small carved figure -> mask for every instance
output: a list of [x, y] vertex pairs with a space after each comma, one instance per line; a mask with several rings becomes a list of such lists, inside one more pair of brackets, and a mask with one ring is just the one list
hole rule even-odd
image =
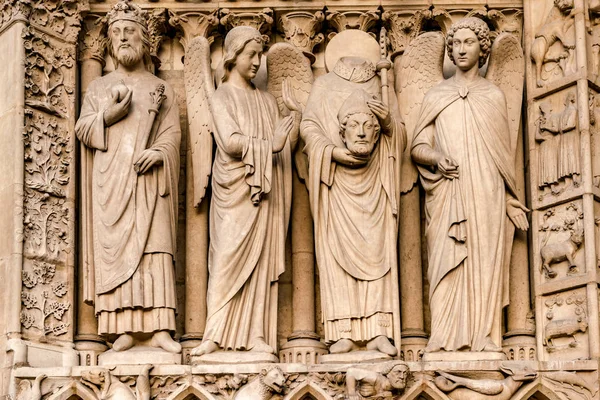
[[149, 373], [153, 366], [151, 365], [145, 365], [136, 380], [135, 394], [129, 386], [119, 380], [119, 378], [113, 375], [109, 369], [100, 369], [84, 370], [82, 373], [82, 383], [93, 391], [100, 400], [150, 400], [150, 396], [151, 392], [149, 378]]
[[577, 129], [577, 113], [576, 96], [574, 92], [569, 92], [564, 102], [565, 108], [560, 116], [559, 133], [560, 133], [559, 144], [559, 179], [568, 178], [572, 179], [574, 184], [577, 185], [580, 183], [580, 146], [579, 133]]
[[552, 105], [548, 102], [544, 102], [539, 105], [540, 115], [536, 123], [536, 132], [535, 139], [539, 144], [538, 157], [539, 163], [538, 187], [542, 189], [550, 188], [553, 193], [558, 193], [558, 161], [559, 155], [558, 138], [560, 119], [560, 114], [553, 114]]
[[[416, 127], [411, 153], [413, 161], [417, 163], [426, 197], [425, 206], [427, 218], [426, 236], [429, 256], [428, 276], [430, 285], [431, 334], [425, 353], [443, 351], [502, 352], [502, 307], [508, 304], [508, 272], [514, 229], [527, 230], [529, 226], [526, 214], [528, 210], [517, 198], [514, 158], [519, 126], [509, 124], [508, 105], [520, 104], [523, 89], [513, 82], [523, 80], [522, 51], [515, 37], [506, 33], [498, 35], [492, 48], [487, 24], [477, 17], [460, 19], [449, 30], [446, 42], [449, 56], [457, 66], [456, 75], [429, 90], [425, 96]], [[479, 75], [479, 68], [484, 65], [491, 50], [486, 80]]]
[[568, 260], [569, 266], [569, 273], [572, 274], [578, 271], [577, 265], [575, 263], [574, 258], [575, 254], [583, 242], [584, 236], [584, 232], [582, 228], [577, 228], [576, 230], [572, 231], [570, 237], [562, 242], [547, 244], [542, 247], [540, 252], [542, 259], [542, 271], [546, 277], [552, 279], [557, 275], [550, 265]]
[[[347, 353], [364, 348], [394, 357], [398, 352], [390, 340], [399, 344], [399, 318], [394, 300], [398, 298], [397, 286], [397, 226], [399, 191], [399, 165], [395, 161], [405, 145], [405, 134], [393, 92], [389, 94], [390, 104], [383, 104], [381, 92], [382, 88], [373, 60], [354, 56], [342, 56], [334, 65], [331, 72], [315, 80], [301, 124], [301, 135], [306, 145], [304, 149], [309, 161], [309, 177], [307, 181], [313, 218], [316, 255], [319, 272], [325, 336], [331, 354]], [[377, 42], [366, 34], [365, 40], [378, 49]]]
[[119, 1], [108, 14], [108, 48], [116, 66], [115, 71], [93, 81], [88, 88], [75, 129], [78, 138], [85, 145], [82, 156], [82, 219], [84, 271], [84, 294], [86, 301], [95, 303], [99, 333], [114, 341], [113, 351], [124, 351], [143, 341], [172, 353], [181, 353], [181, 346], [171, 338], [170, 333], [175, 331], [175, 316], [176, 302], [173, 258], [176, 251], [176, 233], [178, 202], [179, 152], [181, 136], [179, 114], [174, 92], [168, 83], [158, 78], [148, 71], [151, 64], [146, 13], [139, 6], [127, 1]]
[[553, 342], [553, 339], [567, 337], [571, 337], [573, 340], [569, 343], [569, 347], [577, 347], [579, 343], [574, 335], [580, 332], [585, 333], [588, 327], [588, 322], [582, 317], [578, 317], [580, 318], [552, 320], [545, 326], [544, 333], [544, 345], [546, 345], [549, 352], [554, 351], [556, 347]]
[[438, 371], [439, 375], [433, 381], [439, 389], [447, 393], [448, 397], [453, 400], [509, 400], [524, 382], [531, 381], [537, 377], [537, 373], [526, 367], [508, 367], [504, 365], [499, 368], [508, 376], [504, 380], [482, 379], [474, 379], [456, 375], [441, 371]]
[[[536, 85], [541, 88], [545, 82], [542, 76], [542, 69], [544, 64], [550, 62], [554, 62], [562, 64], [561, 68], [564, 74], [566, 70], [566, 61], [570, 56], [569, 50], [575, 49], [574, 39], [568, 38], [567, 33], [574, 23], [571, 13], [574, 7], [573, 0], [554, 0], [554, 5], [547, 18], [545, 23], [536, 34], [531, 49], [531, 56], [536, 69]], [[562, 44], [563, 50], [554, 55], [550, 55], [550, 49], [557, 41]]]
[[403, 363], [393, 363], [387, 369], [380, 372], [373, 371], [372, 369], [356, 368], [349, 368], [346, 374], [346, 400], [354, 400], [376, 398], [391, 398], [393, 395], [402, 393], [405, 388], [409, 373], [409, 369], [407, 365]]
[[39, 374], [33, 382], [28, 380], [21, 381], [19, 385], [19, 394], [17, 397], [18, 400], [41, 400], [43, 395], [42, 390], [42, 381], [48, 377], [44, 374]]
[[285, 386], [286, 379], [282, 371], [279, 367], [273, 367], [268, 370], [264, 369], [259, 373], [258, 377], [253, 380], [241, 388], [235, 396], [235, 400], [269, 400], [276, 394], [281, 393]]
[[223, 81], [210, 100], [215, 127], [214, 136], [217, 146], [212, 175], [212, 193], [210, 215], [209, 279], [207, 301], [207, 319], [203, 342], [191, 352], [193, 356], [200, 356], [220, 350], [251, 351], [271, 355], [276, 354], [277, 282], [285, 267], [285, 239], [288, 227], [291, 198], [291, 152], [297, 143], [300, 106], [293, 97], [290, 84], [283, 84], [283, 102], [292, 113], [282, 119], [275, 96], [254, 87], [253, 81], [260, 66], [265, 40], [258, 30], [247, 26], [237, 26], [228, 33], [224, 41]]

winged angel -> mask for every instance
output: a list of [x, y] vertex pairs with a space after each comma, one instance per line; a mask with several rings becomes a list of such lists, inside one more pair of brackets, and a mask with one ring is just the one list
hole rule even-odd
[[[296, 146], [302, 106], [292, 93], [299, 93], [301, 100], [306, 99], [313, 79], [310, 63], [300, 50], [288, 43], [275, 44], [267, 54], [270, 94], [255, 87], [252, 81], [259, 69], [266, 39], [258, 30], [244, 25], [231, 30], [225, 38], [223, 64], [224, 77], [215, 91], [210, 65], [210, 42], [202, 37], [195, 38], [186, 50], [185, 76], [194, 190], [194, 204], [199, 205], [205, 196], [209, 178], [212, 174], [212, 192], [210, 214], [209, 280], [207, 302], [207, 319], [203, 343], [192, 351], [193, 355], [200, 356], [219, 350], [247, 350], [274, 355], [276, 348], [277, 280], [285, 268], [285, 238], [288, 228], [291, 200], [292, 152]], [[213, 162], [212, 157], [213, 137], [217, 146]]]
[[[399, 71], [401, 82], [400, 105], [412, 142], [410, 154], [416, 166], [405, 179], [415, 181], [418, 169], [425, 192], [426, 234], [429, 261], [428, 276], [430, 287], [431, 333], [426, 352], [447, 351], [501, 351], [502, 308], [508, 304], [508, 269], [515, 227], [526, 231], [528, 226], [525, 206], [518, 201], [515, 174], [515, 158], [520, 120], [524, 66], [523, 53], [518, 40], [509, 33], [500, 33], [491, 45], [489, 27], [480, 18], [468, 17], [454, 23], [444, 39], [441, 33], [425, 33], [413, 40], [405, 54]], [[445, 46], [450, 59], [457, 65], [456, 74], [447, 80], [443, 79], [442, 67]], [[479, 74], [491, 53], [485, 79]]]

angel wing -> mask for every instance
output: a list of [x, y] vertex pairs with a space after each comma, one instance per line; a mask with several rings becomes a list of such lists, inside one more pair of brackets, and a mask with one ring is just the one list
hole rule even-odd
[[211, 172], [212, 164], [213, 141], [212, 134], [214, 127], [209, 101], [215, 90], [210, 63], [210, 43], [208, 39], [202, 36], [197, 36], [191, 40], [185, 54], [184, 71], [184, 78], [186, 94], [189, 141], [189, 150], [191, 154], [192, 176], [194, 188], [193, 195], [194, 206], [198, 207], [205, 196]]
[[414, 136], [414, 130], [426, 92], [443, 80], [443, 62], [445, 46], [445, 40], [442, 32], [428, 32], [420, 35], [411, 41], [400, 61], [400, 66], [395, 68], [396, 89], [400, 111], [405, 124], [407, 136], [407, 145], [402, 158], [401, 193], [406, 193], [412, 189], [418, 178], [418, 172], [410, 157], [411, 144]]
[[[284, 80], [290, 82], [294, 95], [303, 108], [306, 106], [310, 92], [314, 79], [310, 61], [298, 47], [286, 42], [273, 45], [270, 49], [267, 56], [268, 85], [267, 89], [277, 100], [280, 112], [284, 116], [289, 115], [289, 111], [283, 102], [282, 87]], [[308, 163], [306, 157], [302, 151], [303, 145], [299, 144], [295, 157], [296, 168], [300, 178], [303, 180], [308, 176]]]
[[516, 150], [519, 130], [521, 119], [521, 109], [523, 93], [524, 71], [524, 58], [522, 49], [518, 39], [513, 35], [509, 33], [501, 33], [495, 40], [492, 46], [491, 54], [486, 75], [486, 78], [498, 86], [503, 92], [505, 96], [507, 104], [511, 154], [515, 154]]

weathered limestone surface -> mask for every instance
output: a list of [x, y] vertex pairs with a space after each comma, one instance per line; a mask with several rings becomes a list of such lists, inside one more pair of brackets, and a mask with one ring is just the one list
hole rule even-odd
[[[93, 150], [76, 138], [75, 123], [86, 111], [85, 97], [98, 100], [100, 118], [106, 120], [104, 96], [123, 101], [132, 88], [140, 97], [155, 91], [155, 85], [144, 85], [133, 71], [125, 71], [123, 85], [110, 79], [124, 70], [108, 53], [107, 41], [116, 20], [107, 17], [118, 1], [4, 0], [0, 25], [0, 160], [0, 233], [0, 399], [363, 399], [600, 399], [600, 277], [600, 3], [595, 0], [400, 1], [384, 0], [139, 1], [144, 21], [123, 17], [133, 36], [115, 42], [133, 44], [138, 26], [146, 25], [147, 79], [164, 82], [174, 112], [173, 125], [181, 126], [181, 142], [174, 145], [170, 200], [176, 210], [170, 223], [174, 239], [172, 289], [176, 313], [165, 329], [132, 329], [133, 349], [118, 345], [95, 308], [84, 299], [96, 300], [89, 274], [95, 229], [92, 223], [94, 198], [85, 198], [86, 176], [94, 176]], [[392, 255], [390, 289], [361, 294], [378, 310], [352, 310], [348, 320], [327, 308], [341, 281], [327, 281], [327, 267], [346, 268], [350, 263], [338, 262], [330, 246], [340, 238], [322, 236], [324, 220], [337, 235], [355, 231], [371, 240], [390, 239], [378, 256]], [[497, 238], [483, 233], [502, 223], [498, 209], [463, 201], [467, 221], [481, 217], [467, 232], [467, 260], [434, 280], [440, 254], [449, 249], [431, 236], [446, 228], [431, 187], [421, 181], [435, 176], [462, 185], [449, 199], [499, 184], [488, 200], [523, 210], [517, 218], [505, 218]], [[230, 289], [233, 277], [209, 289], [225, 254], [240, 255], [234, 263], [239, 269], [270, 240], [280, 246], [279, 259], [259, 258], [273, 272], [259, 285], [246, 278], [241, 303], [258, 305], [224, 320], [210, 321], [212, 300], [207, 295]], [[374, 72], [356, 64], [337, 72], [357, 86], [372, 79], [377, 106], [364, 100], [349, 117], [339, 110], [361, 97], [331, 85], [318, 97], [332, 112], [317, 112], [333, 140], [323, 135], [316, 137], [328, 163], [317, 160], [313, 138], [300, 133], [300, 121], [312, 112], [311, 91], [335, 72], [335, 60], [348, 55], [373, 60]], [[481, 284], [469, 276], [457, 280], [456, 271], [484, 271], [483, 263], [472, 261], [482, 249], [499, 253], [491, 273], [501, 264], [505, 279]], [[466, 127], [468, 140], [498, 129], [509, 136], [507, 152], [500, 151], [502, 141], [457, 146], [466, 115], [477, 123]], [[489, 29], [491, 58], [480, 65], [482, 28], [451, 28], [464, 17], [474, 17]], [[234, 50], [229, 67], [223, 68], [227, 34], [240, 27], [252, 37]], [[426, 118], [428, 91], [434, 107], [444, 101], [444, 88], [467, 75], [450, 105]], [[445, 159], [410, 157], [416, 143], [423, 143], [424, 131], [434, 152], [458, 146]], [[238, 221], [275, 204], [283, 212], [247, 229]], [[392, 136], [386, 113], [398, 118], [395, 134], [405, 131], [405, 144], [383, 153]], [[344, 239], [343, 254], [373, 255], [354, 237]], [[478, 171], [503, 176], [462, 182], [477, 169], [474, 159], [492, 161]], [[428, 340], [442, 337], [451, 342], [468, 332], [469, 346], [446, 347]], [[379, 287], [376, 280], [345, 270], [358, 288]], [[380, 154], [387, 154], [389, 171], [372, 167]], [[339, 204], [314, 203], [320, 192], [336, 198]], [[241, 237], [260, 249], [246, 252], [235, 239]], [[378, 225], [371, 220], [379, 206], [388, 208]], [[465, 297], [469, 311], [447, 311]], [[262, 329], [240, 329], [264, 315]], [[232, 141], [223, 142], [225, 127], [233, 122]], [[215, 100], [229, 87], [234, 93], [225, 103]], [[504, 191], [520, 201], [530, 212], [505, 199]], [[129, 123], [124, 114], [111, 120], [115, 127]], [[106, 179], [113, 183], [127, 174], [125, 168]], [[97, 89], [97, 78], [109, 83], [105, 94]], [[231, 340], [219, 344], [214, 326]], [[156, 331], [173, 334], [156, 341], [150, 338]], [[170, 348], [172, 353], [148, 347], [159, 342]], [[343, 295], [353, 303], [355, 294], [345, 286]], [[144, 106], [134, 94], [131, 111]], [[499, 91], [477, 89], [491, 81]], [[460, 283], [438, 300], [451, 281]], [[283, 177], [281, 198], [273, 186]], [[320, 181], [310, 181], [319, 162]], [[159, 225], [160, 212], [145, 219]], [[492, 323], [473, 328], [466, 320]], [[340, 179], [341, 164], [352, 180]], [[211, 341], [218, 347], [194, 352]], [[511, 228], [529, 223], [528, 233]], [[468, 114], [457, 106], [472, 102]], [[114, 204], [126, 203], [124, 196], [117, 195]], [[509, 184], [505, 170], [515, 170]], [[372, 210], [361, 218], [356, 209]], [[113, 138], [116, 130], [100, 129]]]

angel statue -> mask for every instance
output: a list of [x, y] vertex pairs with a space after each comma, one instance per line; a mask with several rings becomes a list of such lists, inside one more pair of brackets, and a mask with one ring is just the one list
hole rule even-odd
[[[266, 355], [264, 360], [268, 361], [273, 358], [276, 351], [277, 281], [285, 266], [285, 243], [288, 227], [291, 199], [291, 153], [297, 142], [301, 105], [293, 98], [291, 84], [282, 83], [281, 101], [293, 112], [286, 117], [282, 117], [275, 97], [255, 87], [252, 81], [260, 66], [265, 40], [258, 30], [247, 26], [237, 26], [228, 33], [224, 42], [223, 71], [222, 83], [214, 93], [203, 97], [212, 113], [212, 122], [201, 125], [206, 126], [214, 125], [214, 137], [217, 147], [212, 169], [212, 192], [210, 214], [209, 280], [207, 302], [207, 318], [203, 342], [192, 351], [193, 356], [205, 356], [218, 350], [249, 351]], [[202, 89], [209, 93], [210, 82]], [[204, 161], [195, 158], [196, 165]]]
[[[447, 33], [446, 45], [449, 56], [457, 67], [456, 75], [443, 81], [440, 53], [444, 48], [441, 36], [431, 35], [424, 39], [431, 44], [421, 48], [432, 50], [431, 58], [438, 60], [438, 64], [425, 66], [421, 78], [442, 81], [425, 93], [416, 122], [411, 150], [412, 159], [417, 165], [425, 192], [426, 234], [429, 261], [428, 274], [430, 288], [431, 334], [425, 352], [454, 351], [501, 352], [502, 310], [508, 299], [508, 272], [514, 229], [528, 230], [527, 209], [517, 198], [514, 157], [517, 141], [523, 77], [523, 54], [517, 39], [510, 34], [500, 33], [492, 47], [488, 26], [480, 18], [470, 17], [455, 22]], [[487, 79], [480, 76], [480, 69], [492, 50], [487, 72]], [[408, 53], [415, 52], [416, 39]]]
[[85, 299], [95, 303], [99, 332], [113, 341], [112, 351], [124, 351], [143, 342], [171, 353], [181, 353], [181, 347], [170, 335], [175, 329], [176, 294], [173, 258], [176, 251], [176, 232], [178, 201], [179, 153], [181, 135], [178, 109], [172, 87], [148, 71], [151, 66], [146, 12], [132, 2], [120, 1], [108, 13], [108, 48], [117, 70], [93, 81], [88, 88], [75, 129], [77, 136], [85, 147], [82, 157], [82, 197]]
[[[316, 79], [303, 116], [300, 130], [309, 162], [309, 178], [307, 182], [314, 225], [315, 247], [320, 280], [325, 340], [331, 354], [342, 358], [343, 354], [364, 349], [374, 352], [376, 358], [389, 358], [397, 355], [400, 342], [397, 266], [397, 245], [399, 182], [399, 157], [405, 144], [405, 133], [393, 92], [384, 85], [377, 74], [379, 51], [378, 43], [366, 33], [360, 39], [363, 44], [373, 44], [375, 59], [362, 57], [344, 44], [345, 31], [337, 35], [330, 43], [325, 52], [342, 55], [330, 67], [329, 73]], [[341, 44], [345, 53], [337, 52], [337, 43]]]

